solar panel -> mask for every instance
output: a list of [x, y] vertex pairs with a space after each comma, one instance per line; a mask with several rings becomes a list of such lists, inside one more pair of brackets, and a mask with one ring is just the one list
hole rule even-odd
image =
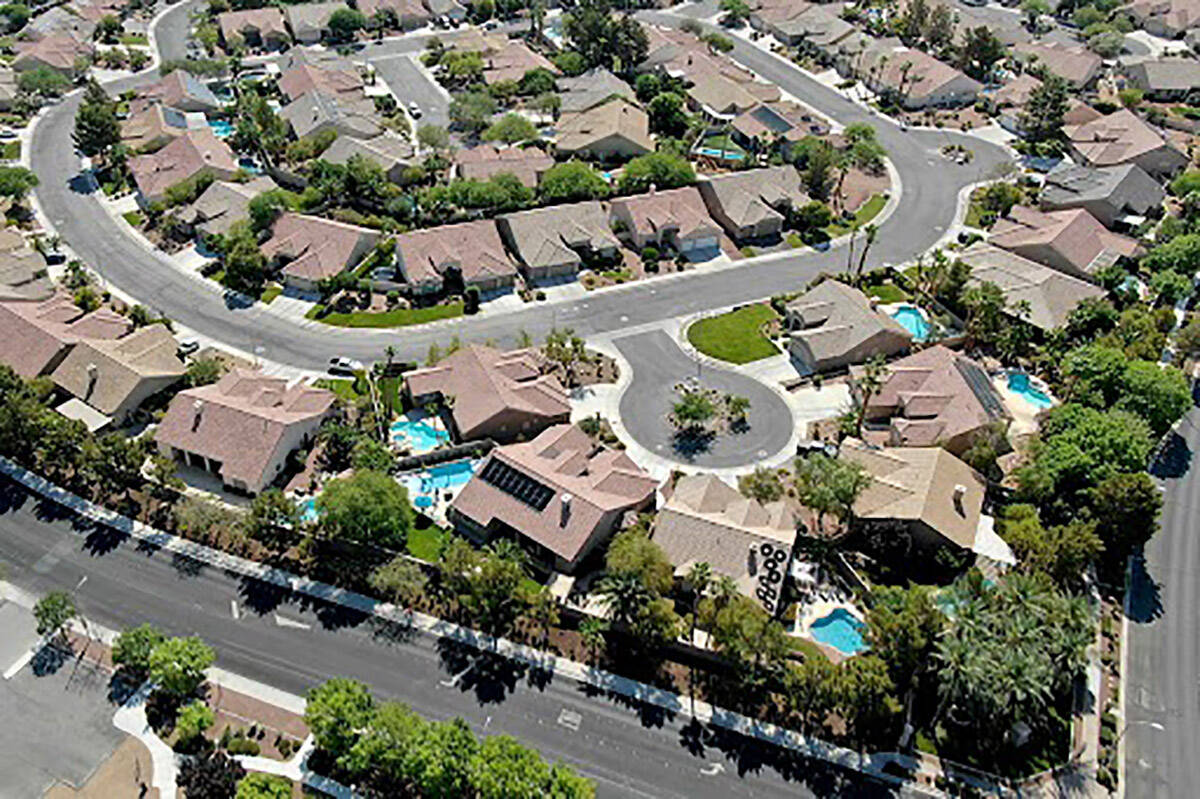
[[554, 495], [555, 491], [502, 461], [492, 457], [484, 467], [478, 476], [486, 482], [538, 511], [544, 510]]
[[979, 365], [964, 359], [957, 359], [955, 365], [973, 393], [991, 418], [996, 419], [1006, 416], [1005, 408], [1001, 399], [987, 375]]
[[778, 134], [785, 133], [793, 127], [791, 123], [775, 111], [765, 106], [760, 106], [751, 112], [751, 115], [772, 132]]

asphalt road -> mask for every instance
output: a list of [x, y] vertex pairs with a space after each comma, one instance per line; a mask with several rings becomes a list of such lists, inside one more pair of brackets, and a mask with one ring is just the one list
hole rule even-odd
[[[301, 367], [322, 368], [334, 355], [346, 355], [367, 361], [378, 360], [387, 344], [393, 345], [401, 358], [422, 358], [432, 343], [446, 344], [453, 335], [464, 341], [512, 342], [521, 330], [540, 337], [553, 326], [568, 326], [587, 336], [757, 299], [799, 287], [820, 272], [844, 269], [844, 251], [801, 251], [776, 259], [718, 271], [698, 270], [681, 279], [642, 282], [592, 294], [581, 300], [531, 305], [512, 313], [486, 313], [419, 329], [391, 331], [342, 330], [315, 324], [299, 325], [254, 307], [246, 308], [223, 294], [215, 284], [179, 272], [160, 254], [146, 250], [124, 232], [97, 201], [88, 182], [78, 178], [78, 163], [70, 156], [72, 120], [78, 101], [77, 95], [50, 109], [40, 122], [31, 145], [32, 165], [41, 181], [36, 193], [50, 220], [67, 243], [107, 281], [188, 328], [247, 352], [258, 351], [263, 358]], [[875, 125], [902, 178], [904, 199], [899, 209], [882, 227], [867, 264], [875, 266], [906, 261], [934, 244], [952, 220], [960, 188], [986, 178], [994, 167], [1009, 159], [1002, 148], [973, 138], [942, 131], [902, 131], [887, 119], [858, 106], [784, 62], [738, 40], [732, 55], [759, 73], [844, 123], [865, 121]], [[972, 164], [960, 166], [943, 159], [938, 149], [950, 142], [960, 142], [976, 153]], [[363, 52], [369, 57], [419, 49], [420, 39], [371, 46]], [[161, 23], [173, 30], [187, 16], [171, 14]], [[673, 23], [677, 19], [665, 14], [645, 14], [646, 20]], [[122, 89], [147, 77], [122, 81]]]
[[1200, 467], [1195, 463], [1200, 446], [1200, 409], [1191, 410], [1164, 456], [1152, 470], [1166, 488], [1160, 531], [1147, 546], [1144, 563], [1135, 563], [1130, 587], [1128, 656], [1125, 697], [1128, 725], [1125, 729], [1127, 796], [1133, 799], [1144, 797], [1196, 797], [1200, 783], [1200, 757], [1196, 757], [1200, 731], [1200, 639], [1197, 623], [1197, 609], [1200, 605], [1200, 539], [1197, 535], [1197, 515], [1200, 511]]
[[[737, 466], [772, 456], [788, 443], [793, 429], [792, 414], [785, 402], [763, 383], [736, 372], [701, 365], [684, 353], [671, 337], [660, 330], [616, 339], [613, 343], [630, 364], [633, 377], [620, 402], [620, 416], [631, 436], [649, 450], [659, 455], [693, 465], [714, 468]], [[698, 442], [689, 438], [678, 439], [674, 429], [666, 420], [676, 396], [675, 385], [697, 377], [702, 387], [750, 399], [748, 426], [744, 431], [722, 433], [710, 441]]]
[[[361, 615], [337, 607], [280, 596], [278, 590], [139, 546], [108, 531], [74, 524], [74, 518], [56, 506], [43, 507], [12, 483], [0, 481], [0, 562], [5, 563], [10, 581], [36, 594], [58, 589], [74, 590], [84, 574], [89, 578], [76, 592], [77, 604], [88, 619], [116, 629], [148, 621], [174, 634], [198, 634], [216, 648], [220, 667], [297, 694], [332, 676], [350, 676], [367, 682], [380, 696], [402, 700], [427, 718], [462, 716], [480, 733], [508, 733], [539, 749], [546, 757], [571, 763], [597, 783], [599, 796], [692, 799], [742, 797], [883, 796], [890, 793], [857, 775], [830, 769], [733, 736], [711, 743], [697, 743], [682, 721], [652, 709], [587, 693], [579, 684], [555, 678], [543, 684], [507, 667], [477, 666], [452, 688], [442, 684], [471, 663], [462, 652], [444, 648], [429, 637], [376, 628]], [[577, 724], [565, 725], [558, 720], [565, 709], [578, 714]], [[41, 741], [49, 750], [59, 746], [52, 738]]]
[[417, 122], [417, 126], [429, 124], [445, 127], [449, 125], [449, 100], [443, 90], [426, 75], [418, 66], [413, 55], [393, 55], [377, 57], [370, 51], [367, 56], [379, 75], [405, 107], [411, 102], [416, 102], [422, 112], [422, 117]]

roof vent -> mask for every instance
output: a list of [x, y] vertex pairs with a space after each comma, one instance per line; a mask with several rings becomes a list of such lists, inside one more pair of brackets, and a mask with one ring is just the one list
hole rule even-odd
[[957, 484], [954, 488], [953, 497], [955, 508], [960, 515], [964, 515], [963, 504], [967, 487], [961, 484]]
[[560, 526], [565, 527], [569, 522], [571, 514], [571, 509], [573, 497], [571, 493], [562, 493], [561, 498]]

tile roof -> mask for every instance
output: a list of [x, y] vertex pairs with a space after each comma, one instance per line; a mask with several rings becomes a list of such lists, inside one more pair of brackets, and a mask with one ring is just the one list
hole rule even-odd
[[5, 330], [0, 340], [0, 361], [8, 365], [18, 374], [27, 379], [43, 374], [66, 348], [76, 343], [85, 334], [95, 338], [115, 338], [129, 331], [132, 325], [124, 318], [105, 308], [84, 315], [67, 294], [59, 293], [41, 301], [13, 300], [0, 302], [0, 329]]
[[326, 29], [329, 19], [336, 11], [350, 8], [346, 3], [336, 0], [332, 2], [316, 2], [289, 4], [284, 6], [284, 16], [293, 33], [298, 37], [304, 37], [312, 35], [319, 35]]
[[432, 15], [419, 0], [355, 0], [358, 10], [370, 19], [383, 10], [390, 10], [395, 12], [401, 23], [407, 20], [416, 20], [422, 22], [430, 19]]
[[146, 381], [181, 378], [187, 370], [177, 354], [177, 342], [164, 325], [155, 324], [140, 328], [119, 339], [81, 339], [50, 375], [55, 384], [107, 415], [113, 416]]
[[282, 215], [274, 224], [271, 238], [262, 244], [263, 254], [269, 259], [278, 257], [287, 261], [281, 270], [284, 275], [314, 282], [332, 277], [357, 263], [365, 253], [379, 241], [380, 233], [374, 230], [319, 217], [289, 212]]
[[750, 81], [744, 82], [732, 79], [719, 71], [702, 69], [692, 74], [691, 79], [692, 85], [686, 89], [686, 94], [692, 101], [716, 114], [739, 114], [761, 103], [778, 101], [782, 97], [778, 89], [774, 85]]
[[303, 138], [325, 126], [332, 126], [341, 133], [362, 138], [372, 138], [383, 133], [373, 102], [352, 92], [333, 94], [317, 89], [302, 94], [283, 107], [280, 114], [291, 126], [296, 138]]
[[1164, 58], [1140, 61], [1127, 67], [1125, 72], [1137, 87], [1150, 92], [1186, 92], [1200, 88], [1200, 61], [1190, 58]]
[[53, 34], [26, 45], [18, 45], [18, 54], [11, 64], [17, 70], [42, 64], [64, 72], [73, 72], [78, 59], [92, 55], [91, 45], [79, 41], [67, 34]]
[[522, 263], [531, 268], [550, 267], [566, 264], [580, 265], [581, 260], [577, 250], [584, 247], [600, 250], [619, 247], [620, 243], [610, 226], [607, 214], [598, 200], [579, 203], [553, 206], [499, 216], [497, 221], [508, 231], [509, 243]]
[[131, 115], [121, 123], [121, 140], [126, 147], [135, 152], [148, 148], [166, 139], [174, 139], [189, 130], [197, 130], [208, 127], [203, 114], [189, 114], [156, 101], [147, 101], [139, 108], [135, 107]]
[[1078, 87], [1088, 84], [1099, 72], [1102, 62], [1100, 56], [1082, 46], [1069, 46], [1058, 43], [1027, 42], [1016, 44], [1013, 49], [1015, 53], [1027, 60], [1034, 59], [1049, 72]]
[[227, 233], [235, 223], [247, 218], [250, 201], [261, 194], [278, 188], [274, 180], [264, 174], [244, 183], [229, 181], [215, 181], [192, 203], [179, 212], [180, 221], [193, 225], [202, 232], [211, 235]]
[[276, 37], [286, 40], [290, 38], [287, 29], [283, 12], [276, 6], [224, 12], [217, 16], [218, 24], [227, 42], [233, 34], [242, 35], [243, 31], [250, 30], [255, 32], [263, 38]]
[[654, 144], [649, 131], [649, 120], [645, 111], [628, 101], [619, 98], [615, 98], [580, 113], [562, 115], [557, 128], [556, 148], [565, 152], [574, 152], [586, 150], [612, 136], [623, 138], [645, 152], [653, 152]]
[[325, 415], [337, 399], [332, 392], [299, 383], [289, 385], [286, 380], [238, 368], [226, 374], [215, 384], [181, 391], [172, 401], [156, 432], [158, 443], [197, 454], [221, 463], [221, 476], [228, 484], [238, 480], [255, 490], [275, 476], [268, 473], [269, 466], [287, 454], [281, 451], [296, 439], [290, 432], [297, 425], [310, 425]]
[[214, 110], [221, 108], [222, 103], [204, 81], [183, 69], [177, 69], [156, 83], [137, 92], [139, 97], [156, 100], [168, 106], [179, 107], [188, 102]]
[[1047, 173], [1039, 201], [1043, 206], [1051, 209], [1080, 206], [1091, 203], [1101, 203], [1110, 208], [1115, 215], [1127, 212], [1143, 214], [1161, 205], [1165, 198], [1165, 191], [1157, 181], [1140, 167], [1133, 163], [1112, 167], [1096, 168], [1065, 163]]
[[505, 173], [513, 174], [524, 185], [530, 188], [536, 187], [541, 175], [554, 165], [554, 159], [544, 151], [535, 146], [498, 148], [491, 145], [484, 144], [473, 147], [457, 150], [452, 156], [461, 178], [485, 181], [498, 174]]
[[354, 64], [343, 58], [326, 54], [315, 54], [308, 50], [294, 49], [286, 57], [276, 84], [285, 98], [293, 100], [311, 91], [318, 91], [328, 94], [348, 93], [355, 97], [361, 97], [364, 86], [363, 80]]
[[519, 81], [526, 72], [535, 69], [544, 69], [556, 74], [558, 70], [554, 64], [520, 40], [508, 40], [501, 48], [484, 53], [484, 64], [483, 77], [486, 84], [491, 85], [505, 80]]
[[544, 359], [536, 349], [525, 349], [505, 352], [483, 345], [467, 345], [433, 366], [408, 373], [405, 378], [408, 391], [415, 397], [438, 394], [444, 398], [455, 397], [451, 411], [460, 437], [469, 440], [482, 436], [505, 415], [514, 412], [544, 420], [541, 427], [566, 418], [571, 413], [567, 392], [553, 374], [543, 374]]
[[[564, 424], [547, 429], [532, 441], [496, 448], [477, 474], [470, 480], [452, 503], [453, 511], [486, 528], [495, 521], [502, 523], [568, 561], [577, 559], [598, 534], [609, 532], [603, 527], [624, 511], [641, 507], [652, 499], [658, 482], [643, 471], [624, 453], [598, 446], [579, 428]], [[533, 481], [545, 502], [541, 509], [520, 499], [484, 478], [493, 462], [500, 462], [497, 473], [514, 472]]]
[[49, 299], [55, 292], [53, 284], [46, 275], [47, 263], [41, 253], [29, 246], [21, 238], [21, 244], [12, 248], [0, 249], [0, 300], [15, 299], [35, 301]]
[[1045, 212], [1024, 206], [1014, 206], [1007, 216], [997, 221], [988, 240], [992, 244], [1018, 253], [1058, 269], [1090, 274], [1123, 256], [1130, 257], [1137, 255], [1141, 250], [1136, 240], [1109, 231], [1087, 211], [1081, 208]]
[[680, 238], [686, 238], [705, 235], [719, 235], [720, 228], [710, 215], [698, 189], [692, 186], [664, 191], [655, 191], [645, 194], [615, 199], [612, 203], [613, 210], [622, 209], [631, 217], [634, 229], [644, 236], [657, 237], [660, 231], [674, 228]]
[[[952, 66], [936, 59], [923, 51], [906, 47], [893, 38], [878, 41], [867, 50], [858, 69], [860, 75], [871, 75], [881, 84], [896, 92], [903, 86], [905, 90], [904, 95], [908, 100], [918, 101], [935, 94], [948, 84], [961, 80], [965, 86], [973, 86], [977, 92], [983, 86]], [[879, 68], [872, 74], [874, 65]]]
[[[1088, 164], [1096, 166], [1111, 166], [1129, 162], [1161, 148], [1171, 148], [1158, 131], [1128, 109], [1122, 109], [1111, 114], [1081, 125], [1065, 126], [1064, 131], [1072, 147]], [[1181, 153], [1180, 158], [1186, 160]]]
[[793, 143], [809, 135], [822, 136], [829, 133], [831, 127], [821, 116], [806, 106], [790, 101], [781, 100], [776, 102], [760, 103], [746, 110], [733, 119], [731, 124], [734, 129], [748, 138], [770, 141], [778, 137]]
[[786, 165], [740, 171], [714, 177], [700, 184], [707, 199], [716, 204], [730, 221], [738, 227], [752, 226], [766, 219], [778, 219], [782, 223], [784, 215], [779, 209], [800, 208], [812, 199], [804, 190], [800, 176], [794, 166]]
[[1200, 25], [1200, 0], [1135, 0], [1126, 7], [1134, 18], [1142, 22], [1142, 27], [1153, 24], [1169, 35], [1176, 36]]
[[360, 156], [377, 165], [386, 173], [399, 166], [405, 166], [413, 162], [415, 154], [412, 143], [408, 139], [386, 134], [368, 139], [361, 139], [340, 134], [329, 147], [321, 154], [320, 159], [328, 163], [343, 164], [347, 162], [354, 156]]
[[786, 305], [788, 317], [799, 322], [800, 328], [791, 332], [789, 337], [802, 340], [818, 364], [840, 358], [881, 334], [888, 334], [894, 338], [911, 341], [912, 335], [892, 317], [874, 307], [871, 300], [862, 292], [838, 280], [828, 279]]
[[141, 193], [148, 199], [158, 199], [171, 187], [200, 173], [207, 168], [213, 170], [217, 177], [230, 177], [237, 172], [238, 167], [231, 150], [207, 128], [189, 130], [180, 135], [156, 153], [129, 158], [128, 167]]
[[408, 232], [397, 236], [397, 250], [406, 279], [412, 285], [433, 284], [440, 286], [447, 269], [454, 267], [460, 269], [463, 280], [468, 284], [493, 277], [515, 276], [516, 270], [505, 250], [494, 222], [489, 219], [462, 223]]
[[630, 85], [604, 68], [594, 68], [576, 77], [561, 77], [557, 81], [561, 99], [560, 113], [579, 113], [599, 105], [615, 95], [636, 103], [635, 93]]
[[[984, 242], [977, 242], [958, 254], [958, 259], [971, 266], [970, 283], [975, 284], [990, 282], [999, 287], [1004, 294], [1009, 311], [1040, 329], [1049, 330], [1062, 326], [1076, 306], [1084, 299], [1103, 297], [1106, 293], [1103, 288]], [[1022, 302], [1028, 304], [1028, 312], [1020, 313], [1017, 309]]]

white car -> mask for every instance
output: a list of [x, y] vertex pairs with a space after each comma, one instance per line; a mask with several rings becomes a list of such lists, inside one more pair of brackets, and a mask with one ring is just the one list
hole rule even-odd
[[365, 367], [362, 362], [345, 357], [335, 357], [330, 359], [328, 371], [333, 374], [339, 374], [352, 375], [359, 371], [363, 371]]
[[422, 111], [419, 105], [414, 101], [413, 101], [408, 104], [408, 110], [410, 115], [415, 119], [419, 119], [422, 115]]
[[0, 130], [0, 140], [12, 140], [18, 138], [19, 136], [18, 132], [8, 127], [2, 127]]

